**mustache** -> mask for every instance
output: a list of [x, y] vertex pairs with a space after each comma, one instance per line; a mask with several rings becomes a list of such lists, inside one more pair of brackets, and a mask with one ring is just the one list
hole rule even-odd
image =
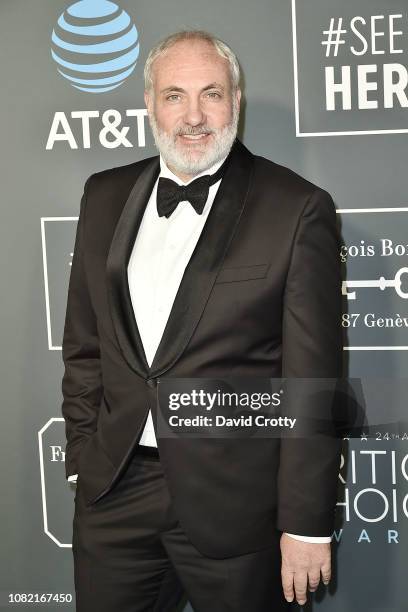
[[175, 136], [188, 135], [200, 135], [204, 134], [206, 135], [215, 133], [215, 130], [211, 129], [206, 126], [195, 126], [197, 127], [189, 126], [185, 126], [187, 127], [182, 127], [177, 129], [174, 134]]

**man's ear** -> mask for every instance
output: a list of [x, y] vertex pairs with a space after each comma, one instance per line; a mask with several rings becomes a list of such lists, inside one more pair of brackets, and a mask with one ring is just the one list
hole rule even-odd
[[240, 104], [242, 93], [240, 88], [238, 87], [235, 93], [236, 98], [237, 102], [238, 108], [240, 108]]
[[144, 97], [145, 105], [148, 111], [149, 116], [151, 113], [151, 106], [152, 102], [151, 97], [148, 91], [146, 89], [144, 92]]

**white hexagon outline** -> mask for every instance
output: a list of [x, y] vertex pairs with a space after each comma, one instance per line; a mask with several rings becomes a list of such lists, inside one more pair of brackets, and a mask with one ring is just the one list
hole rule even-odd
[[68, 544], [60, 542], [57, 537], [53, 535], [49, 529], [48, 524], [47, 502], [45, 482], [44, 462], [43, 441], [42, 435], [50, 426], [53, 422], [65, 422], [65, 419], [61, 417], [54, 417], [49, 419], [47, 423], [38, 431], [39, 455], [40, 465], [41, 487], [42, 498], [43, 520], [43, 526], [44, 532], [59, 548], [72, 548], [72, 544]]

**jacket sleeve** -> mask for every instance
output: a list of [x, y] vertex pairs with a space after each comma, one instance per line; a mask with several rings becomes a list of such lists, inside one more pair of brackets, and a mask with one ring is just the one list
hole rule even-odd
[[[306, 392], [294, 401], [303, 416], [315, 414], [317, 396], [312, 393], [313, 385], [326, 378], [333, 380], [341, 377], [343, 360], [341, 319], [342, 305], [341, 290], [340, 237], [337, 229], [335, 208], [331, 195], [320, 189], [316, 189], [307, 200], [299, 220], [294, 240], [284, 294], [282, 342], [282, 375], [290, 386], [290, 379], [304, 379]], [[304, 436], [295, 427], [293, 437], [286, 436], [281, 439], [280, 458], [278, 481], [278, 511], [277, 526], [281, 531], [297, 535], [316, 537], [329, 537], [333, 531], [342, 442], [336, 435]], [[330, 390], [318, 408], [324, 412], [323, 417], [330, 429], [333, 415]], [[287, 409], [290, 413], [292, 407], [289, 401]]]
[[65, 369], [62, 380], [62, 392], [63, 396], [62, 411], [65, 421], [67, 445], [65, 461], [67, 478], [77, 472], [77, 461], [81, 447], [96, 429], [97, 416], [102, 394], [102, 383], [99, 342], [96, 317], [90, 298], [84, 261], [86, 204], [91, 176], [86, 181], [81, 202], [69, 283], [67, 304], [62, 347], [62, 354]]

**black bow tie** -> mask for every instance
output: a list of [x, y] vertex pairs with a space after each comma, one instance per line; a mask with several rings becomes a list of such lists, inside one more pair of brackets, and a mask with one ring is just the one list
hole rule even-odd
[[172, 180], [164, 177], [159, 178], [157, 193], [157, 205], [158, 215], [169, 217], [181, 201], [189, 201], [197, 213], [201, 215], [207, 200], [210, 186], [214, 184], [220, 180], [224, 174], [228, 157], [218, 170], [213, 175], [204, 175], [194, 180], [187, 185], [179, 185]]

